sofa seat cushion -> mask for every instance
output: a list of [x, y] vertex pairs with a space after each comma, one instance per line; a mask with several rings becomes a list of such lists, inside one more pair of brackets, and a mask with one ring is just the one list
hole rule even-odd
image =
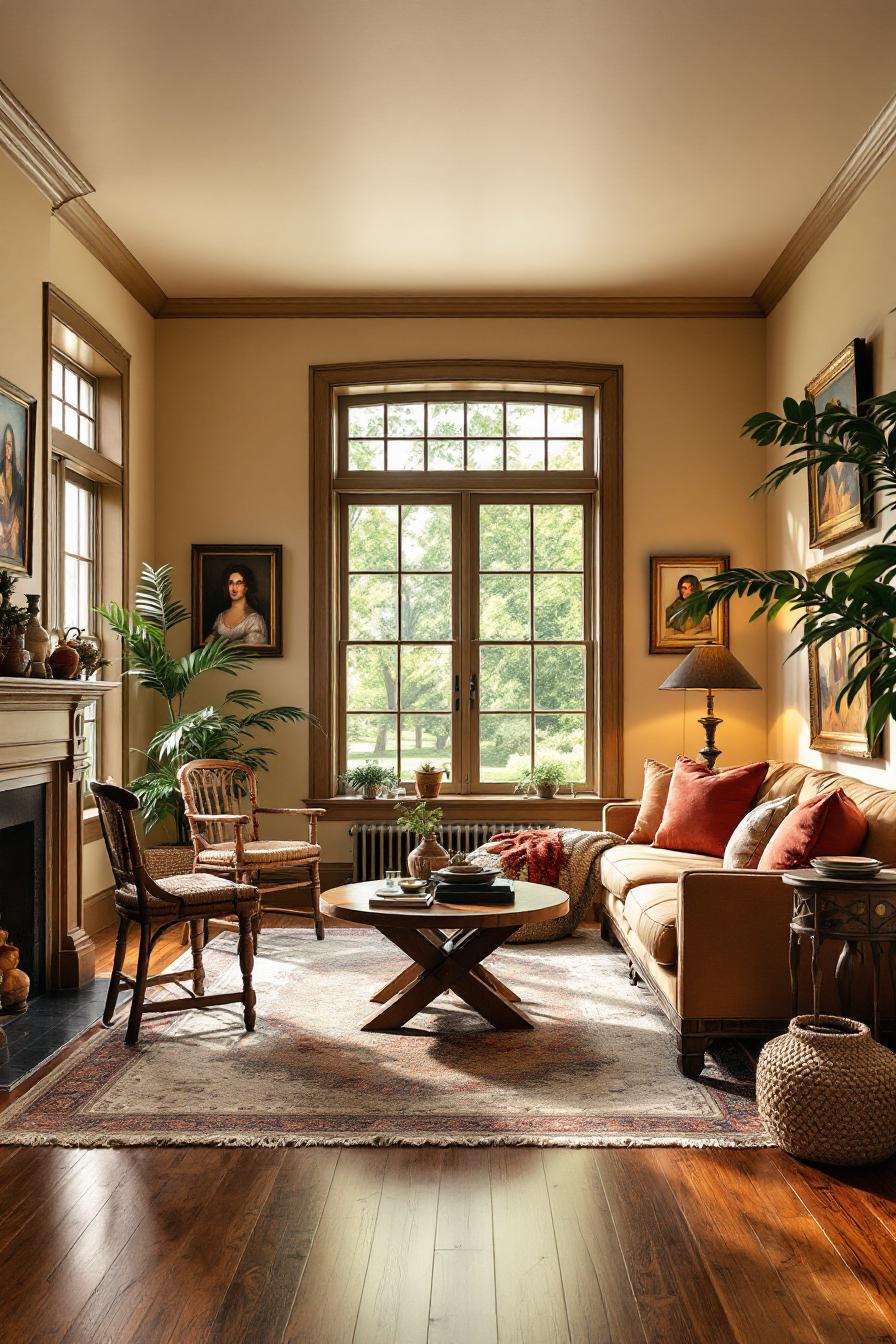
[[632, 887], [647, 883], [676, 882], [680, 872], [696, 869], [721, 869], [722, 859], [675, 850], [666, 850], [649, 845], [615, 845], [605, 851], [601, 860], [601, 882], [605, 889], [617, 896], [624, 897]]
[[631, 930], [636, 933], [649, 955], [661, 966], [673, 966], [677, 958], [677, 928], [678, 890], [676, 882], [653, 882], [631, 888], [626, 897], [624, 911], [626, 921]]

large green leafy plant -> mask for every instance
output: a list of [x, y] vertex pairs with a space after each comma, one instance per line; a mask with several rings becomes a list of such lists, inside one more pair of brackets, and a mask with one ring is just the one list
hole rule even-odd
[[161, 696], [168, 718], [154, 735], [145, 754], [146, 769], [129, 784], [139, 798], [147, 830], [173, 819], [180, 842], [187, 842], [188, 833], [176, 777], [178, 767], [191, 760], [210, 757], [237, 760], [257, 771], [266, 770], [276, 749], [254, 741], [257, 732], [272, 733], [278, 724], [316, 719], [295, 705], [260, 709], [261, 697], [257, 691], [242, 687], [227, 692], [220, 707], [208, 704], [191, 710], [186, 707], [187, 692], [206, 673], [221, 672], [234, 676], [253, 663], [253, 655], [247, 648], [223, 638], [214, 638], [186, 655], [174, 656], [168, 646], [170, 632], [189, 618], [189, 611], [173, 596], [170, 564], [156, 569], [144, 563], [132, 610], [111, 602], [97, 610], [123, 642], [124, 675], [136, 678], [141, 685]]
[[[865, 727], [870, 746], [874, 743], [887, 719], [896, 716], [896, 546], [892, 540], [896, 525], [887, 530], [882, 540], [866, 548], [854, 564], [811, 580], [799, 571], [734, 568], [706, 581], [703, 589], [685, 602], [696, 618], [736, 595], [758, 599], [752, 620], [764, 616], [770, 621], [787, 608], [794, 614], [794, 628], [801, 631], [790, 657], [811, 646], [819, 647], [845, 632], [858, 631], [859, 638], [850, 651], [846, 680], [836, 702], [851, 704], [865, 685], [869, 688], [870, 708]], [[853, 464], [876, 497], [875, 519], [886, 516], [896, 500], [896, 391], [867, 401], [856, 415], [833, 402], [819, 412], [811, 401], [784, 400], [782, 415], [763, 411], [746, 421], [742, 433], [762, 446], [780, 445], [788, 450], [783, 462], [771, 470], [753, 494], [772, 492], [796, 474], [818, 469], [821, 474], [843, 463]]]

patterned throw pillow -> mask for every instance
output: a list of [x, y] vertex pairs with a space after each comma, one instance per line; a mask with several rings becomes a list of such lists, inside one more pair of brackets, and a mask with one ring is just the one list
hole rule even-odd
[[728, 841], [723, 858], [723, 869], [756, 869], [762, 854], [772, 835], [795, 804], [796, 796], [791, 795], [781, 798], [768, 799], [749, 812], [737, 826]]

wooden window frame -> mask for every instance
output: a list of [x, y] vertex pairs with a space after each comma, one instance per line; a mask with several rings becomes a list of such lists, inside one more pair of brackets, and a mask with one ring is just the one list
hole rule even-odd
[[[61, 541], [51, 525], [50, 495], [58, 478], [56, 464], [92, 481], [97, 487], [97, 522], [98, 540], [96, 578], [98, 594], [105, 600], [126, 601], [129, 570], [129, 401], [130, 355], [101, 325], [54, 285], [43, 284], [43, 516], [43, 610], [46, 624], [57, 626], [61, 619], [61, 586], [63, 581], [58, 562]], [[52, 360], [57, 349], [68, 362], [84, 370], [95, 382], [95, 449], [90, 449], [63, 431], [51, 427]], [[97, 715], [98, 769], [126, 781], [129, 773], [129, 703], [123, 687], [105, 696]], [[93, 809], [85, 812], [82, 835], [84, 842], [100, 838], [99, 821]], [[98, 679], [110, 679], [108, 668], [99, 672]]]
[[[439, 800], [447, 816], [507, 817], [577, 821], [587, 817], [592, 827], [598, 825], [600, 801], [619, 796], [622, 786], [622, 458], [621, 425], [622, 369], [616, 365], [536, 361], [418, 360], [315, 366], [310, 371], [311, 592], [322, 596], [311, 607], [311, 708], [327, 731], [310, 733], [309, 790], [312, 801], [326, 803], [333, 816], [387, 819], [394, 812], [392, 800], [366, 801], [336, 795], [342, 711], [339, 671], [340, 595], [336, 583], [345, 573], [338, 553], [340, 496], [366, 497], [464, 495], [549, 499], [590, 495], [597, 501], [590, 530], [593, 562], [586, 573], [586, 589], [591, 582], [594, 655], [591, 670], [593, 688], [593, 790], [551, 800], [513, 798], [504, 786], [475, 793], [443, 792]], [[583, 471], [504, 471], [473, 473], [412, 471], [348, 472], [340, 450], [339, 416], [345, 412], [345, 396], [367, 396], [375, 402], [436, 394], [453, 401], [452, 390], [475, 401], [477, 393], [502, 393], [511, 399], [588, 396], [597, 412], [592, 436], [594, 458]], [[458, 542], [470, 554], [471, 509], [466, 509]]]

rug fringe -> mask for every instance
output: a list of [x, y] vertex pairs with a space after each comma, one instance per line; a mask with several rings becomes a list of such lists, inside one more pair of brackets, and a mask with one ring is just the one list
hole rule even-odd
[[106, 1148], [206, 1146], [226, 1148], [389, 1147], [479, 1148], [484, 1147], [587, 1148], [718, 1148], [749, 1149], [775, 1147], [774, 1142], [767, 1135], [739, 1134], [699, 1136], [643, 1136], [621, 1135], [563, 1137], [545, 1136], [401, 1136], [380, 1134], [348, 1137], [292, 1135], [252, 1136], [225, 1134], [182, 1134], [167, 1136], [111, 1136], [88, 1134], [46, 1135], [28, 1132], [20, 1134], [2, 1133], [0, 1146], [81, 1148], [90, 1149]]

